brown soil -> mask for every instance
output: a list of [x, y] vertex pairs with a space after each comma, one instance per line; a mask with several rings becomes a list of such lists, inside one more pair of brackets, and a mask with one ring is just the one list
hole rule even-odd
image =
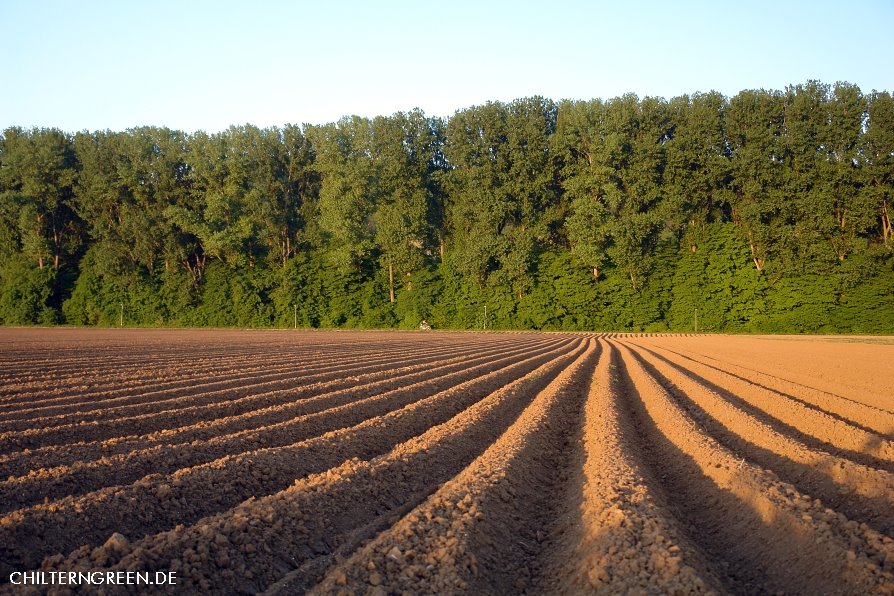
[[467, 593], [765, 593], [894, 594], [894, 346], [889, 341], [834, 338], [483, 333], [0, 329], [0, 592], [30, 592], [9, 583], [9, 572], [31, 570], [175, 570], [180, 581], [169, 593], [368, 594]]

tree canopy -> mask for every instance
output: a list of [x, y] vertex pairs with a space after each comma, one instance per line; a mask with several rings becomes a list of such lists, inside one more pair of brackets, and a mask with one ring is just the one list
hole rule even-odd
[[0, 139], [0, 322], [8, 324], [169, 325], [355, 327], [416, 327], [423, 318], [438, 328], [628, 330], [894, 333], [894, 101], [888, 91], [865, 94], [853, 84], [810, 81], [778, 91], [746, 90], [729, 99], [712, 91], [668, 99], [630, 95], [604, 100], [556, 102], [539, 96], [468, 107], [443, 120], [417, 110], [369, 119], [353, 115], [330, 124], [264, 128], [246, 125], [211, 134], [152, 127], [70, 134], [57, 130], [8, 128]]

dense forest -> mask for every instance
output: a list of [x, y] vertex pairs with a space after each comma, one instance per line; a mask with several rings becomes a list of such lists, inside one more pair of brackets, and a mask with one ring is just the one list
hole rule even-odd
[[538, 97], [474, 106], [441, 120], [416, 111], [373, 118], [345, 117], [336, 123], [261, 129], [247, 124], [209, 135], [151, 127], [71, 134], [53, 129], [8, 128], [0, 141], [0, 323], [35, 324], [186, 326], [417, 327], [424, 318], [436, 328], [894, 333], [894, 102], [889, 92], [862, 93], [856, 85], [810, 82], [781, 91], [747, 90], [729, 98], [714, 92], [666, 99], [629, 95], [609, 100], [556, 102]]

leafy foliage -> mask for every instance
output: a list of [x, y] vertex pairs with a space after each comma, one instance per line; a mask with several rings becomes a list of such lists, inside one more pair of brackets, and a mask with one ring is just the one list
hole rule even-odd
[[780, 91], [746, 90], [729, 99], [715, 92], [665, 99], [628, 95], [606, 100], [556, 102], [538, 97], [473, 106], [443, 121], [416, 111], [372, 118], [352, 116], [327, 125], [262, 129], [245, 124], [212, 135], [150, 127], [69, 135], [56, 130], [9, 128], [0, 139], [0, 324], [271, 326], [417, 328], [424, 318], [436, 328], [495, 329], [894, 333], [894, 101], [887, 91], [865, 95], [853, 84], [810, 81]]

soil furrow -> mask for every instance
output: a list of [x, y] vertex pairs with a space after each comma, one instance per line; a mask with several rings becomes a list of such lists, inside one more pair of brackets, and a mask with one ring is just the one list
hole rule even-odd
[[[170, 350], [162, 356], [141, 350], [138, 356], [126, 358], [105, 355], [95, 346], [91, 346], [84, 358], [63, 357], [64, 367], [51, 366], [46, 363], [34, 362], [18, 371], [0, 377], [0, 389], [4, 397], [0, 402], [3, 406], [15, 405], [16, 392], [23, 389], [33, 391], [38, 400], [76, 399], [82, 395], [81, 391], [72, 390], [71, 383], [86, 379], [99, 388], [120, 385], [129, 387], [150, 386], [157, 380], [156, 371], [163, 371], [172, 377], [179, 375], [193, 376], [197, 374], [209, 376], [232, 371], [233, 367], [246, 359], [264, 361], [269, 365], [285, 357], [312, 358], [316, 357], [333, 358], [351, 353], [338, 351], [333, 352], [307, 349], [303, 347], [287, 351], [266, 349], [259, 346], [250, 350], [240, 350], [232, 348], [218, 349], [211, 353], [201, 347]], [[110, 381], [108, 371], [113, 371], [121, 377], [116, 382]], [[355, 351], [362, 351], [362, 346]]]
[[783, 480], [790, 483], [801, 491], [821, 500], [828, 506], [843, 513], [850, 519], [865, 523], [882, 533], [894, 536], [894, 475], [813, 449], [790, 436], [781, 433], [739, 408], [682, 368], [664, 361], [650, 351], [640, 347], [632, 353], [643, 367], [676, 401], [688, 416], [736, 455], [772, 471]]
[[826, 451], [866, 466], [879, 468], [889, 472], [894, 471], [894, 443], [881, 435], [867, 432], [843, 421], [812, 409], [777, 392], [757, 386], [746, 379], [737, 378], [718, 370], [676, 357], [649, 352], [656, 358], [674, 366], [692, 379], [709, 388], [732, 403], [782, 434], [792, 437], [818, 451]]
[[552, 549], [548, 564], [551, 583], [541, 583], [542, 592], [561, 594], [603, 593], [608, 594], [635, 593], [656, 594], [724, 592], [722, 585], [700, 552], [685, 536], [663, 502], [663, 496], [653, 490], [655, 480], [643, 478], [647, 471], [637, 462], [644, 456], [639, 451], [635, 431], [621, 411], [624, 397], [619, 370], [620, 362], [618, 350], [602, 339], [603, 354], [589, 388], [583, 419], [581, 446], [563, 506], [558, 517], [561, 535]]
[[[188, 378], [211, 376], [231, 372], [233, 368], [251, 364], [258, 370], [275, 370], [284, 361], [298, 360], [309, 361], [346, 361], [358, 357], [402, 351], [407, 352], [433, 349], [450, 348], [450, 342], [439, 341], [431, 342], [394, 340], [378, 349], [373, 345], [362, 342], [358, 345], [304, 346], [300, 345], [276, 350], [262, 345], [243, 350], [233, 347], [216, 348], [216, 354], [208, 354], [206, 348], [192, 349], [188, 346], [177, 351], [183, 352], [170, 362], [157, 360], [141, 352], [128, 367], [116, 366], [96, 356], [96, 346], [89, 346], [88, 356], [63, 379], [54, 379], [50, 371], [36, 363], [0, 383], [0, 391], [14, 396], [0, 400], [0, 407], [18, 407], [23, 392], [28, 394], [27, 404], [41, 402], [52, 403], [58, 400], [83, 400], [84, 394], [95, 386], [116, 389], [124, 388], [133, 391], [147, 386], [155, 388], [156, 384], [167, 380], [158, 373], [168, 376], [184, 375]], [[473, 343], [494, 344], [492, 337], [476, 342], [465, 342], [469, 348]], [[50, 391], [45, 400], [40, 397], [45, 391]]]
[[827, 343], [816, 337], [806, 342], [804, 337], [742, 337], [731, 343], [722, 336], [706, 336], [691, 339], [674, 336], [661, 339], [661, 345], [678, 347], [715, 359], [723, 369], [727, 363], [733, 364], [798, 383], [811, 388], [894, 413], [890, 389], [894, 384], [894, 371], [889, 364], [894, 358], [894, 345], [874, 345], [862, 343]]
[[[326, 348], [322, 346], [296, 346], [292, 349], [270, 352], [259, 349], [243, 352], [234, 349], [211, 358], [204, 354], [200, 356], [193, 352], [183, 351], [172, 366], [163, 366], [150, 359], [140, 359], [137, 369], [126, 374], [95, 361], [77, 369], [73, 377], [62, 382], [55, 381], [39, 368], [31, 371], [34, 382], [13, 387], [19, 400], [23, 392], [29, 393], [27, 403], [35, 403], [46, 383], [57, 383], [49, 388], [53, 393], [45, 403], [50, 404], [55, 400], [83, 400], [84, 392], [94, 386], [114, 389], [123, 388], [132, 391], [135, 383], [139, 384], [139, 379], [147, 379], [144, 384], [154, 389], [154, 383], [165, 381], [168, 375], [173, 380], [198, 377], [212, 377], [222, 374], [237, 375], [244, 372], [273, 371], [294, 361], [302, 362], [336, 362], [340, 360], [348, 361], [366, 356], [393, 353], [409, 353], [427, 349], [438, 350], [451, 348], [451, 342], [438, 341], [430, 343], [397, 341], [390, 345], [384, 345], [379, 349], [362, 342], [350, 349]], [[492, 340], [461, 342], [470, 348], [476, 346], [492, 346], [498, 342]], [[59, 397], [59, 392], [66, 392], [69, 397]], [[16, 407], [15, 403], [6, 403], [7, 407]], [[234, 373], [233, 367], [245, 369]], [[22, 380], [20, 375], [14, 378], [13, 382]], [[87, 352], [92, 352], [93, 347], [89, 345]], [[10, 385], [2, 385], [8, 389]], [[522, 342], [524, 338], [516, 340]]]
[[[436, 337], [404, 332], [382, 332], [370, 331], [361, 336], [352, 332], [272, 330], [207, 330], [139, 329], [125, 330], [89, 329], [69, 329], [70, 338], [67, 342], [60, 337], [59, 329], [30, 330], [26, 329], [14, 330], [24, 338], [10, 337], [12, 341], [2, 342], [4, 348], [0, 363], [3, 373], [11, 372], [10, 378], [39, 369], [50, 373], [95, 362], [98, 358], [137, 367], [145, 360], [176, 363], [183, 354], [189, 354], [192, 360], [203, 360], [212, 363], [222, 358], [235, 358], [248, 355], [321, 351], [327, 353], [351, 353], [359, 348], [375, 352], [375, 346], [415, 345], [438, 343], [449, 343], [459, 335], [454, 333], [438, 333]], [[475, 341], [493, 341], [479, 336]], [[20, 362], [22, 366], [16, 370], [14, 362]], [[351, 341], [339, 341], [343, 337], [349, 337]], [[52, 353], [44, 349], [52, 344]], [[7, 328], [6, 333], [15, 331]]]
[[[535, 373], [519, 380], [447, 421], [396, 447], [388, 453], [369, 461], [351, 460], [322, 474], [309, 477], [274, 495], [245, 503], [235, 509], [202, 521], [194, 526], [152, 537], [134, 545], [113, 568], [153, 569], [160, 565], [181, 568], [186, 580], [181, 588], [220, 593], [255, 592], [272, 583], [287, 570], [305, 567], [308, 562], [328, 555], [346, 540], [356, 539], [355, 529], [402, 511], [410, 504], [419, 502], [456, 474], [497, 439], [503, 431], [514, 422], [538, 392], [549, 386], [571, 360], [579, 357], [583, 350], [579, 349]], [[64, 567], [93, 563], [84, 556], [94, 554], [87, 549], [82, 549], [68, 558]], [[264, 545], [273, 556], [260, 550], [244, 549], [245, 544]], [[218, 548], [207, 549], [205, 537], [210, 535]], [[307, 510], [318, 512], [315, 516], [306, 515]], [[298, 591], [290, 585], [289, 594]]]
[[808, 407], [837, 418], [866, 432], [890, 437], [894, 435], [894, 415], [884, 410], [775, 376], [732, 364], [719, 362], [712, 358], [692, 353], [685, 353], [681, 351], [675, 351], [654, 342], [646, 344], [639, 342], [635, 345], [649, 345], [656, 349], [673, 354], [690, 361], [706, 366], [764, 389], [780, 393], [803, 404]]
[[587, 349], [521, 413], [517, 421], [464, 470], [391, 528], [329, 572], [322, 582], [311, 589], [309, 593], [361, 593], [373, 588], [385, 593], [522, 593], [534, 587], [543, 569], [543, 545], [554, 509], [553, 493], [563, 487], [572, 448], [570, 441], [580, 417], [589, 377], [599, 353], [592, 338]]
[[[225, 456], [263, 448], [283, 446], [314, 437], [336, 429], [355, 425], [370, 417], [379, 416], [452, 386], [516, 363], [521, 355], [527, 359], [553, 350], [528, 350], [479, 357], [463, 361], [461, 367], [439, 367], [430, 369], [432, 377], [413, 384], [359, 399], [348, 396], [352, 401], [314, 412], [310, 407], [298, 408], [289, 406], [291, 412], [288, 420], [268, 426], [218, 436], [202, 441], [193, 439], [188, 446], [177, 444], [161, 444], [154, 447], [53, 468], [42, 468], [25, 475], [0, 482], [0, 513], [34, 504], [47, 499], [53, 500], [64, 496], [83, 494], [108, 486], [108, 478], [114, 478], [116, 485], [128, 484], [150, 473], [162, 474], [197, 465]], [[295, 405], [307, 405], [324, 396], [317, 396]]]
[[[328, 358], [312, 358], [312, 364], [305, 360], [300, 360], [294, 365], [274, 365], [252, 361], [234, 361], [228, 368], [231, 372], [234, 365], [240, 372], [226, 375], [211, 375], [206, 371], [189, 371], [189, 377], [174, 381], [161, 381], [156, 378], [139, 387], [123, 387], [119, 384], [109, 383], [115, 389], [102, 393], [81, 391], [76, 398], [63, 404], [38, 405], [38, 400], [30, 400], [13, 408], [7, 404], [7, 411], [0, 413], [0, 424], [20, 418], [28, 418], [58, 416], [69, 413], [77, 413], [83, 417], [87, 412], [99, 411], [93, 414], [109, 416], [108, 412], [128, 412], [127, 405], [133, 403], [135, 408], [145, 408], [172, 398], [185, 402], [203, 392], [230, 387], [239, 387], [249, 381], [258, 382], [291, 378], [297, 375], [307, 375], [320, 374], [362, 363], [367, 367], [388, 363], [400, 362], [419, 355], [423, 350], [418, 347], [415, 351], [390, 350], [387, 355], [371, 358], [369, 354], [361, 352], [349, 358], [335, 356]], [[425, 350], [426, 357], [440, 356], [446, 358], [459, 350], [454, 347], [441, 350]], [[147, 387], [152, 389], [138, 391]], [[36, 396], [37, 392], [28, 392]]]
[[[251, 394], [251, 388], [241, 388], [237, 391], [244, 396], [197, 406], [190, 406], [168, 413], [157, 413], [133, 416], [106, 421], [81, 424], [70, 424], [44, 429], [34, 429], [0, 434], [0, 443], [6, 452], [51, 444], [58, 445], [76, 442], [86, 434], [97, 440], [105, 440], [137, 434], [143, 434], [190, 425], [203, 420], [248, 413], [254, 410], [297, 400], [319, 392], [321, 387], [307, 386], [300, 383], [296, 386], [255, 394]], [[381, 379], [367, 383], [361, 379], [350, 377], [330, 382], [332, 388], [358, 386], [357, 390], [366, 394], [392, 387], [397, 383], [406, 383], [427, 378], [433, 374], [430, 367], [411, 367], [412, 371], [398, 371], [394, 367], [381, 371]]]
[[10, 569], [34, 568], [45, 555], [67, 552], [83, 544], [98, 546], [115, 530], [133, 539], [171, 529], [178, 524], [191, 524], [206, 516], [235, 506], [245, 499], [279, 491], [296, 479], [337, 466], [352, 458], [370, 459], [450, 418], [479, 400], [521, 377], [538, 379], [559, 368], [570, 356], [562, 355], [579, 350], [575, 343], [556, 353], [545, 354], [453, 387], [381, 417], [371, 418], [356, 426], [336, 431], [286, 447], [267, 449], [228, 457], [168, 475], [147, 476], [131, 486], [105, 489], [77, 498], [68, 497], [59, 501], [14, 512], [0, 518], [0, 577], [6, 577]]
[[[230, 434], [280, 423], [285, 423], [299, 415], [340, 405], [346, 401], [355, 401], [380, 392], [392, 390], [408, 384], [401, 382], [401, 378], [392, 369], [388, 385], [365, 386], [360, 380], [352, 379], [352, 383], [345, 388], [319, 387], [306, 387], [304, 391], [305, 399], [260, 408], [236, 415], [211, 417], [207, 420], [174, 428], [143, 434], [115, 437], [114, 439], [53, 445], [35, 449], [30, 449], [0, 456], [0, 477], [29, 474], [31, 469], [65, 466], [77, 462], [86, 462], [109, 458], [139, 450], [164, 445], [172, 446], [188, 442], [205, 441]], [[504, 359], [520, 352], [526, 352], [531, 356], [552, 350], [570, 340], [565, 339], [541, 345], [535, 349], [523, 348], [502, 353]], [[455, 359], [456, 363], [470, 366], [479, 361], [487, 360], [490, 352], [483, 351], [476, 357], [463, 363], [459, 357]], [[417, 378], [416, 382], [437, 376], [439, 369], [428, 368], [426, 376]], [[451, 364], [445, 360], [439, 364]]]
[[752, 594], [779, 592], [845, 594], [878, 592], [886, 589], [894, 563], [894, 545], [864, 524], [852, 521], [749, 462], [740, 460], [704, 432], [675, 405], [673, 399], [642, 367], [626, 348], [621, 346], [630, 415], [639, 431], [642, 452], [650, 455], [642, 461], [661, 482], [665, 494], [673, 497], [670, 506], [686, 527], [689, 538], [701, 546], [706, 559], [713, 562], [713, 569], [732, 591]]
[[[70, 593], [66, 588], [11, 586], [11, 571], [175, 571], [180, 581], [169, 593], [361, 594], [452, 593], [582, 594], [587, 593], [894, 594], [894, 366], [894, 339], [775, 336], [529, 333], [31, 328], [0, 332], [0, 480], [0, 542], [0, 593]], [[133, 589], [83, 585], [74, 592], [124, 593]]]
[[231, 396], [237, 396], [245, 391], [272, 390], [285, 390], [307, 384], [321, 383], [344, 380], [349, 370], [350, 378], [383, 377], [396, 368], [405, 370], [425, 368], [429, 363], [452, 359], [457, 354], [461, 356], [469, 353], [467, 349], [445, 353], [437, 352], [433, 354], [426, 352], [399, 353], [387, 358], [364, 357], [354, 361], [312, 364], [307, 364], [274, 373], [241, 377], [221, 383], [210, 383], [196, 382], [192, 385], [172, 391], [155, 391], [129, 396], [126, 400], [137, 403], [105, 404], [92, 411], [76, 409], [72, 412], [49, 415], [24, 410], [19, 414], [29, 416], [24, 420], [0, 420], [0, 428], [8, 432], [33, 428], [46, 428], [75, 423], [81, 425], [110, 419], [132, 417], [157, 413], [170, 415], [184, 409], [227, 400]]

